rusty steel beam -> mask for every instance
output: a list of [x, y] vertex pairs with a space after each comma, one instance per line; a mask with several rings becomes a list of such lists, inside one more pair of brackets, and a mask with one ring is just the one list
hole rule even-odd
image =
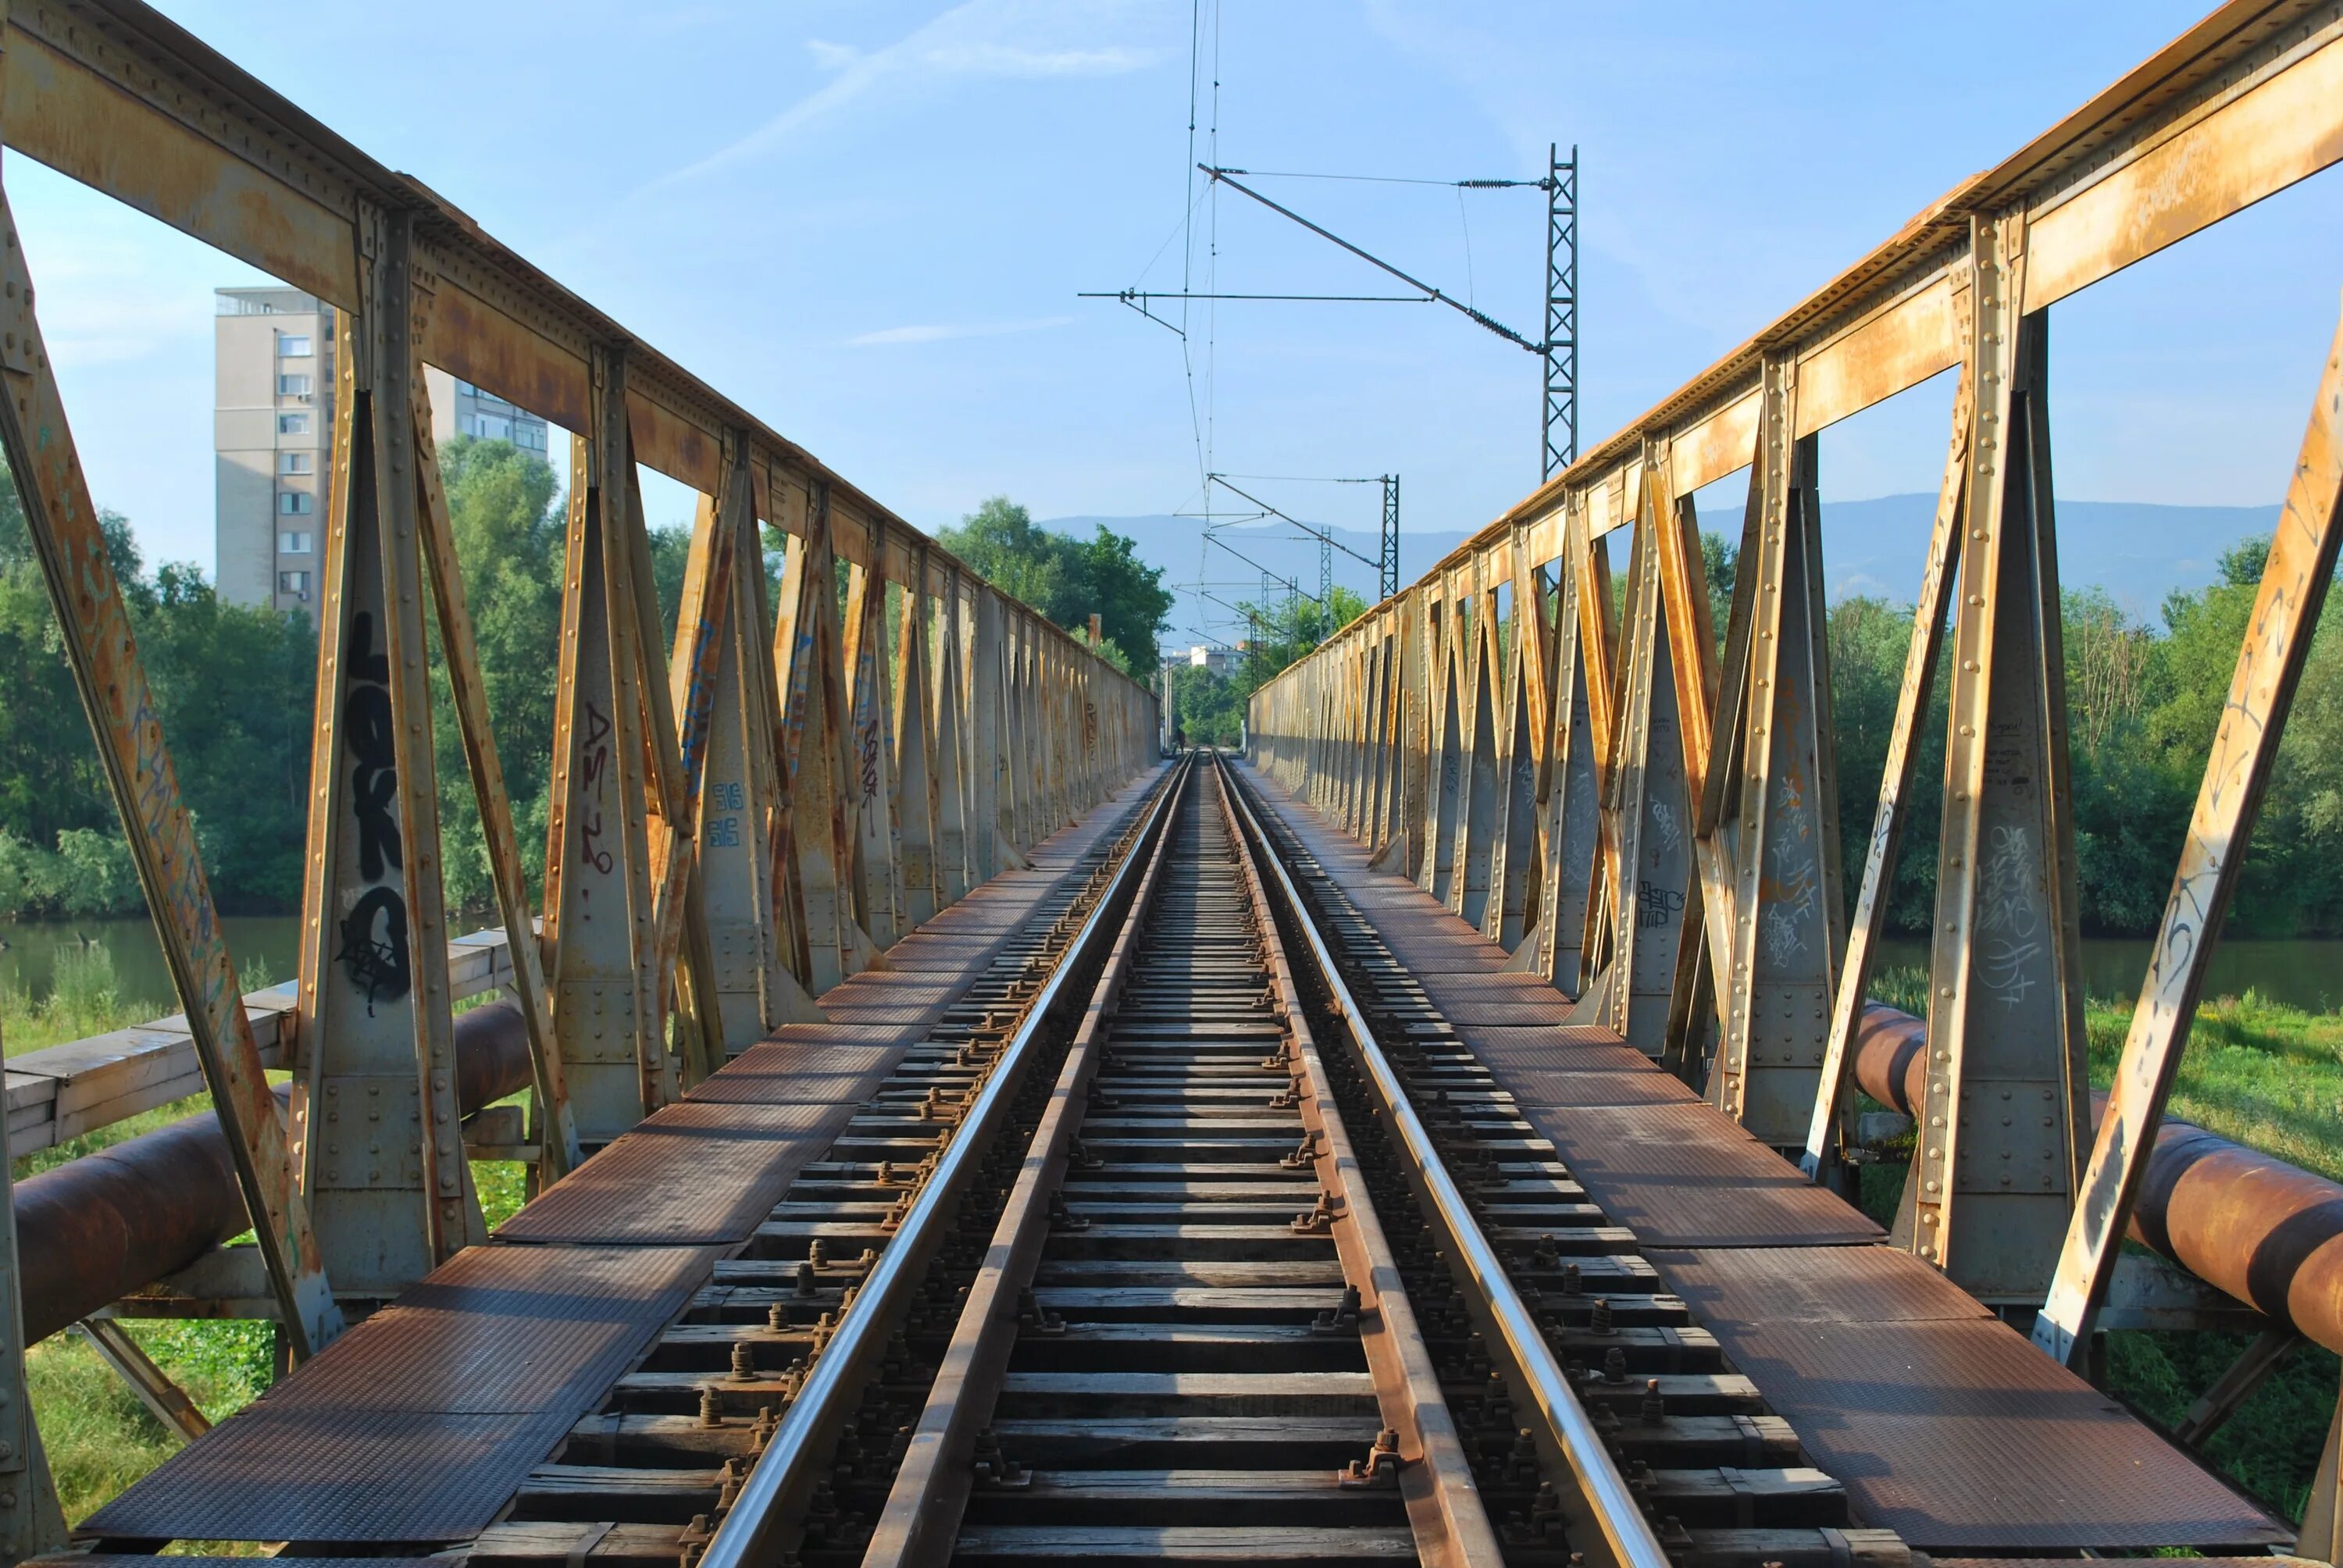
[[327, 1265], [338, 1291], [386, 1299], [487, 1234], [460, 1139], [452, 1078], [451, 1005], [426, 630], [414, 415], [420, 366], [412, 350], [419, 293], [412, 288], [411, 223], [368, 208], [358, 247], [368, 297], [364, 310], [337, 312], [337, 422], [321, 596], [300, 964], [301, 1047], [288, 1123]]

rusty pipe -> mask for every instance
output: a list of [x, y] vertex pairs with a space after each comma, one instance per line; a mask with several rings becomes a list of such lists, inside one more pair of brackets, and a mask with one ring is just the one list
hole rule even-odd
[[[176, 1271], [250, 1227], [244, 1202], [217, 1118], [206, 1111], [39, 1173], [15, 1185], [14, 1193], [26, 1342], [39, 1341], [122, 1297]], [[473, 1009], [454, 1020], [459, 1108], [465, 1115], [528, 1087], [531, 1081], [526, 1030], [517, 1007], [499, 1000]], [[289, 1098], [289, 1084], [277, 1089], [280, 1102]]]
[[[2204, 1281], [2325, 1348], [2343, 1352], [2343, 1185], [2167, 1116], [2159, 1130], [2127, 1234]], [[1855, 1071], [1859, 1087], [1882, 1104], [1911, 1115], [1925, 1091], [1925, 1023], [1908, 1013], [1875, 1002], [1868, 1004], [1856, 1030]], [[2091, 1101], [2094, 1122], [2103, 1114], [2107, 1095], [2094, 1091]]]

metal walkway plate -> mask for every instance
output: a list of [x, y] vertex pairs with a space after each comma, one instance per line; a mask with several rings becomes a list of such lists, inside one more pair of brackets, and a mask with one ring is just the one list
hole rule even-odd
[[789, 1025], [775, 1036], [749, 1048], [715, 1074], [686, 1093], [687, 1102], [786, 1104], [866, 1100], [919, 1038], [918, 1031], [898, 1030], [892, 1043], [885, 1043], [888, 1032], [861, 1026], [825, 1025]]
[[518, 1213], [498, 1232], [500, 1242], [738, 1244], [766, 1217], [797, 1172], [826, 1151], [857, 1109], [853, 1101], [777, 1105], [695, 1099], [664, 1108], [617, 1140]]
[[2116, 1402], [2059, 1367], [1998, 1320], [1920, 1322], [1706, 1322], [1732, 1361], [1797, 1432], [1813, 1462], [1845, 1483], [1855, 1511], [1867, 1523], [1894, 1530], [1916, 1549], [1997, 1551], [2117, 1550], [2174, 1545], [2243, 1549], [2289, 1542], [2293, 1535], [2149, 1430]]
[[1523, 1107], [1581, 1108], [1704, 1103], [1694, 1092], [1673, 1075], [1646, 1067], [1596, 1070], [1513, 1070], [1503, 1075], [1503, 1085]]
[[1523, 1105], [1521, 1115], [1554, 1145], [1566, 1167], [1614, 1223], [1632, 1228], [1644, 1247], [1825, 1246], [1870, 1242], [1882, 1238], [1880, 1228], [1838, 1198], [1813, 1185], [1795, 1169], [1706, 1102], [1575, 1108]]
[[2055, 1363], [1933, 1268], [1898, 1249], [1876, 1247], [1653, 1251], [1646, 1257], [1800, 1437], [1815, 1464], [1841, 1479], [1866, 1523], [1894, 1529], [1916, 1548], [2009, 1552], [2132, 1548], [2153, 1544], [2247, 1548], [2290, 1541], [2290, 1533], [2103, 1394]]
[[80, 1533], [111, 1541], [214, 1540], [394, 1544], [453, 1541], [477, 1533], [711, 1272], [715, 1251], [697, 1247], [567, 1248], [470, 1248], [352, 1330], [261, 1399], [165, 1462], [90, 1518]]

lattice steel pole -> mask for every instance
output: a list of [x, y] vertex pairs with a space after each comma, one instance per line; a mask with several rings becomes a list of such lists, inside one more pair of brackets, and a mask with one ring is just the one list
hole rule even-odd
[[1543, 400], [1542, 479], [1574, 463], [1577, 454], [1578, 316], [1578, 150], [1574, 145], [1569, 160], [1560, 159], [1557, 145], [1550, 145], [1550, 172], [1543, 186], [1549, 196], [1545, 330], [1542, 346], [1544, 368]]
[[1399, 475], [1382, 475], [1383, 504], [1379, 574], [1379, 600], [1388, 600], [1397, 594], [1400, 585], [1398, 533], [1400, 485]]

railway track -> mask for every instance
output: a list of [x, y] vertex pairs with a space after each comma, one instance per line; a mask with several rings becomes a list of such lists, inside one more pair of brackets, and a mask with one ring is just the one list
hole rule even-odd
[[1282, 842], [1217, 759], [1192, 757], [1001, 960], [944, 1030], [906, 1059], [822, 1161], [807, 1167], [771, 1217], [468, 1553], [485, 1568], [677, 1563], [691, 1568], [1012, 1562], [1510, 1564], [1906, 1563], [1892, 1533], [1848, 1528], [1845, 1502], [1635, 1252], [1633, 1234], [1607, 1223], [1295, 846]]

